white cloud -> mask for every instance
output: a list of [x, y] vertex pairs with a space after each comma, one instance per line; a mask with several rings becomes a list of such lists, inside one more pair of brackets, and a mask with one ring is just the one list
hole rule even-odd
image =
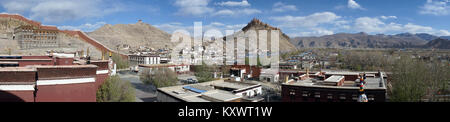
[[446, 30], [439, 30], [436, 34], [436, 35], [445, 36], [450, 36], [450, 32]]
[[224, 2], [216, 3], [216, 5], [225, 6], [229, 6], [233, 7], [237, 6], [246, 7], [251, 6], [247, 0], [243, 0], [242, 2], [228, 1]]
[[370, 33], [373, 32], [385, 32], [386, 30], [386, 24], [380, 20], [376, 18], [364, 17], [359, 17], [361, 18], [357, 18], [354, 24], [354, 28], [357, 30], [358, 30]]
[[306, 16], [290, 16], [272, 17], [270, 19], [283, 23], [279, 26], [284, 27], [292, 28], [303, 27], [314, 27], [319, 25], [320, 24], [330, 23], [334, 23], [336, 19], [342, 18], [331, 12], [322, 12], [320, 13], [316, 13]]
[[293, 11], [297, 11], [298, 10], [295, 5], [287, 5], [281, 2], [278, 2], [274, 4], [273, 7], [272, 11], [277, 12]]
[[190, 15], [196, 16], [200, 16], [206, 14], [208, 14], [214, 12], [214, 8], [208, 7], [210, 0], [176, 0], [174, 4], [175, 6], [179, 7], [179, 9], [177, 13], [179, 15], [191, 16]]
[[234, 16], [247, 15], [258, 14], [263, 12], [257, 9], [254, 9], [246, 8], [244, 9], [226, 9], [220, 10], [212, 14], [214, 16]]
[[213, 16], [222, 15], [233, 15], [236, 13], [234, 11], [227, 9], [222, 9], [224, 10], [217, 11], [217, 12], [213, 14]]
[[385, 20], [388, 19], [397, 19], [397, 17], [395, 16], [380, 16], [380, 18]]
[[353, 28], [354, 31], [372, 33], [401, 33], [405, 32], [414, 33], [427, 33], [439, 36], [448, 35], [450, 34], [447, 30], [437, 30], [431, 27], [427, 26], [418, 25], [411, 23], [404, 24], [392, 23], [386, 23], [381, 20], [378, 18], [364, 17], [356, 18]]
[[16, 13], [24, 13], [28, 10], [30, 9], [28, 8], [32, 8], [32, 6], [36, 4], [37, 1], [20, 0], [6, 0], [1, 2], [0, 1], [1, 6], [6, 9], [7, 12]]
[[62, 30], [81, 30], [85, 32], [90, 32], [94, 31], [99, 28], [106, 24], [106, 22], [97, 22], [94, 24], [88, 23], [77, 26], [59, 26], [58, 28]]
[[216, 26], [224, 26], [225, 24], [218, 22], [212, 22], [211, 25]]
[[[205, 31], [214, 29], [218, 30], [224, 34], [224, 35], [226, 34], [225, 31], [228, 30], [238, 31], [247, 25], [248, 24], [226, 24], [219, 22], [211, 22], [210, 24], [204, 25], [202, 26], [203, 30], [203, 32], [207, 32]], [[154, 26], [161, 29], [169, 33], [172, 33], [176, 31], [177, 30], [184, 30], [192, 34], [193, 34], [194, 28], [194, 26], [192, 25], [185, 25], [181, 23], [175, 22], [171, 23], [167, 23], [156, 25]]]
[[309, 31], [304, 31], [297, 33], [293, 33], [287, 34], [291, 37], [302, 37], [317, 36], [331, 35], [335, 33], [334, 32], [330, 30], [319, 28], [312, 28], [314, 29], [310, 29]]
[[404, 30], [411, 33], [436, 33], [436, 32], [432, 27], [417, 25], [410, 23], [407, 24], [403, 26], [403, 30]]
[[31, 19], [40, 19], [46, 22], [61, 22], [71, 20], [75, 20], [87, 18], [97, 17], [101, 17], [115, 12], [124, 11], [123, 6], [119, 3], [114, 1], [94, 0], [79, 0], [75, 1], [71, 0], [2, 0], [0, 3], [2, 7], [6, 9], [7, 12], [14, 13], [25, 14], [29, 14]]
[[350, 22], [346, 20], [338, 20], [334, 22], [334, 24], [337, 28], [342, 29], [347, 29], [347, 30], [351, 28], [350, 24], [349, 26]]
[[238, 13], [242, 13], [248, 15], [260, 13], [261, 13], [263, 12], [257, 9], [244, 9], [240, 11], [238, 11]]
[[243, 15], [249, 15], [262, 13], [262, 11], [257, 9], [249, 8], [235, 8], [241, 6], [245, 7], [250, 6], [250, 5], [247, 0], [244, 0], [241, 2], [226, 1], [226, 2], [215, 3], [215, 5], [223, 6], [227, 6], [227, 7], [217, 10], [215, 10], [219, 8], [216, 8], [208, 6], [211, 0], [176, 0], [174, 5], [179, 8], [179, 9], [176, 14], [186, 16], [204, 16], [208, 15], [215, 16], [233, 16], [235, 17]]
[[353, 9], [359, 9], [363, 10], [365, 8], [361, 7], [358, 3], [355, 2], [357, 1], [352, 0], [348, 0], [347, 7]]
[[278, 25], [282, 28], [289, 30], [289, 31], [288, 35], [292, 37], [305, 36], [318, 36], [329, 35], [334, 34], [333, 28], [328, 28], [331, 26], [339, 27], [340, 31], [344, 28], [350, 28], [349, 23], [348, 21], [339, 19], [342, 17], [336, 15], [335, 13], [329, 12], [321, 12], [317, 13], [314, 13], [310, 15], [306, 16], [289, 16], [273, 17], [269, 18], [281, 24]]
[[427, 0], [427, 1], [424, 5], [420, 7], [420, 9], [419, 13], [422, 14], [436, 15], [437, 16], [444, 15], [448, 15], [450, 12], [450, 5], [448, 5], [450, 2], [450, 0]]

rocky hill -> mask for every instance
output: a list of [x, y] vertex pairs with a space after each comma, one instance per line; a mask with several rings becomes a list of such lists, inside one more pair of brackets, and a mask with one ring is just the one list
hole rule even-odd
[[354, 34], [348, 33], [340, 33], [336, 34], [317, 37], [299, 37], [289, 40], [299, 48], [305, 47], [320, 48], [400, 48], [419, 47], [427, 43], [429, 39], [433, 39], [435, 37], [423, 34], [412, 34], [406, 33], [394, 35], [383, 35], [385, 34], [370, 35], [363, 32]]
[[88, 35], [93, 38], [112, 49], [117, 49], [117, 45], [127, 45], [135, 49], [141, 46], [145, 46], [157, 49], [166, 47], [166, 46], [170, 48], [174, 46], [170, 41], [170, 37], [171, 35], [149, 24], [144, 23], [140, 21], [134, 24], [117, 24], [115, 25], [107, 24], [100, 28], [92, 32], [89, 32]]
[[434, 40], [433, 40], [429, 42], [425, 45], [422, 47], [426, 48], [430, 48], [445, 49], [450, 49], [450, 40], [446, 39], [439, 38]]
[[[270, 36], [271, 30], [279, 30], [280, 32], [279, 38], [280, 36], [279, 44], [279, 48], [281, 52], [286, 52], [296, 50], [296, 49], [295, 45], [294, 45], [289, 42], [290, 38], [290, 37], [283, 33], [280, 29], [267, 24], [263, 22], [258, 19], [254, 19], [248, 23], [242, 30], [234, 34], [235, 37], [244, 36], [244, 33], [250, 30], [256, 30], [258, 36], [259, 38], [259, 34], [258, 30], [268, 30], [267, 36], [268, 34], [267, 43], [270, 48], [270, 45], [271, 41]], [[246, 45], [247, 46], [248, 46], [247, 42]]]

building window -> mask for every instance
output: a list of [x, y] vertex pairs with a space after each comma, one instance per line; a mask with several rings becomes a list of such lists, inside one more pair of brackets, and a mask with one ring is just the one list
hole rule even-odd
[[307, 91], [303, 91], [302, 94], [303, 97], [308, 97], [309, 96], [309, 92]]
[[353, 100], [357, 101], [359, 96], [356, 94], [352, 94], [352, 100]]
[[292, 88], [289, 92], [290, 99], [293, 101], [295, 98], [295, 90], [292, 90]]
[[333, 99], [333, 94], [329, 93], [328, 95], [327, 93], [327, 99]]
[[343, 100], [347, 99], [346, 98], [345, 94], [340, 94], [339, 99]]
[[315, 92], [314, 98], [315, 97], [316, 98], [320, 98], [320, 92]]
[[368, 95], [368, 101], [374, 101], [375, 100], [374, 97], [375, 99], [374, 95]]

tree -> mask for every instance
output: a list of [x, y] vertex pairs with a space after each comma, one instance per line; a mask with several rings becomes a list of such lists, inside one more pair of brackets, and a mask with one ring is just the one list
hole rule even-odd
[[215, 71], [215, 67], [210, 66], [206, 65], [207, 64], [203, 62], [202, 65], [199, 65], [195, 66], [194, 71], [195, 69], [195, 75], [197, 78], [199, 83], [200, 82], [204, 82], [211, 81], [215, 78], [213, 78], [213, 74], [212, 71]]
[[135, 102], [135, 89], [131, 84], [129, 81], [122, 81], [119, 76], [115, 75], [116, 76], [111, 76], [106, 79], [105, 83], [101, 85], [96, 94], [97, 98], [97, 102]]
[[450, 67], [447, 65], [435, 62], [426, 62], [419, 60], [414, 60], [410, 58], [406, 57], [401, 57], [401, 59], [395, 63], [393, 67], [392, 72], [393, 73], [391, 82], [392, 86], [389, 93], [392, 101], [399, 102], [420, 102], [425, 100], [430, 101], [441, 101], [435, 96], [441, 91], [445, 91], [448, 87], [448, 82], [450, 78], [449, 71]]
[[126, 59], [125, 59], [121, 56], [119, 54], [113, 53], [112, 56], [112, 60], [116, 63], [117, 67], [117, 69], [125, 69], [129, 68], [129, 61]]
[[155, 68], [151, 71], [148, 69], [143, 70], [141, 74], [140, 75], [140, 80], [145, 84], [150, 84], [156, 87], [157, 88], [172, 86], [176, 85], [177, 81], [178, 81], [177, 74], [172, 70], [168, 68]]

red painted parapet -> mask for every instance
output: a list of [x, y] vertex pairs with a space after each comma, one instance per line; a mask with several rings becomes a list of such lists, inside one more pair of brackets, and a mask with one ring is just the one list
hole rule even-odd
[[38, 72], [37, 77], [36, 86], [37, 84], [36, 102], [96, 102], [96, 76], [97, 66], [93, 65], [73, 65], [71, 66], [36, 66], [37, 72]]
[[67, 58], [59, 57], [55, 57], [54, 59], [55, 65], [74, 65], [73, 62], [74, 62], [74, 58]]
[[21, 56], [23, 60], [24, 59], [52, 59], [52, 57], [50, 56]]
[[109, 61], [105, 60], [101, 61], [91, 61], [91, 64], [96, 65], [98, 67], [97, 70], [96, 75], [97, 73], [96, 80], [96, 88], [99, 88], [105, 81], [109, 75], [110, 73], [109, 66], [108, 68]]
[[16, 60], [39, 60], [45, 60], [55, 64], [51, 65], [33, 65], [25, 67], [16, 67], [0, 68], [0, 102], [4, 101], [13, 102], [96, 102], [96, 93], [99, 86], [104, 83], [110, 72], [108, 65], [109, 61], [91, 61], [91, 65], [67, 65], [73, 62], [73, 59], [67, 58], [62, 58], [54, 57], [56, 58], [44, 59], [13, 59]]
[[0, 102], [34, 102], [34, 94], [35, 88], [34, 90], [35, 83], [36, 69], [32, 68], [26, 68], [22, 67], [18, 68], [17, 67], [14, 67], [10, 68], [0, 68]]

